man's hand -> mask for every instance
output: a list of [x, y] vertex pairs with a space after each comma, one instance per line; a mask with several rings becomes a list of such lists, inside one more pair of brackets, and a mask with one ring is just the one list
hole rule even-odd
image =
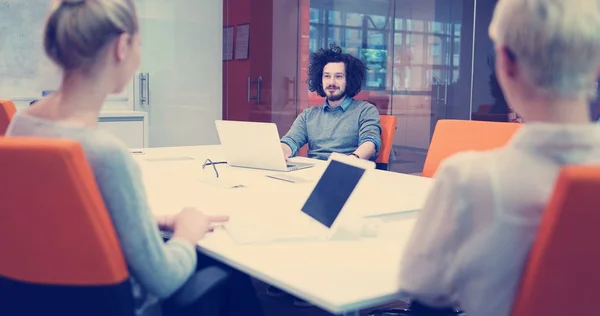
[[281, 145], [284, 157], [286, 161], [289, 161], [289, 159], [292, 154], [292, 149], [287, 144], [283, 143], [281, 143]]
[[367, 141], [358, 147], [354, 152], [356, 154], [361, 158], [367, 160], [371, 159], [376, 153], [376, 148], [374, 143], [369, 141]]

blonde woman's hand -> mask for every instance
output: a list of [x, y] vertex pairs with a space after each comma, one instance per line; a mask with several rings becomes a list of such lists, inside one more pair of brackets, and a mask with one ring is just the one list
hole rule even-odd
[[189, 241], [193, 246], [208, 233], [213, 231], [213, 224], [226, 222], [229, 218], [226, 216], [213, 216], [204, 214], [195, 208], [190, 207], [186, 207], [179, 212], [174, 218], [173, 237], [177, 237]]

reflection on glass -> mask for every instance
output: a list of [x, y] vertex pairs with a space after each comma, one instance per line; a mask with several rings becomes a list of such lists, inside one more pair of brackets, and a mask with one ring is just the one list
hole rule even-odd
[[331, 25], [343, 25], [342, 20], [342, 15], [340, 11], [335, 11], [331, 10], [333, 11], [328, 11], [328, 24]]
[[[453, 60], [453, 64], [457, 69], [460, 65], [460, 47], [461, 43], [460, 41], [460, 37], [454, 37], [453, 47], [452, 48], [453, 54], [452, 52]], [[453, 78], [458, 78], [458, 76], [454, 76]]]
[[344, 46], [352, 46], [357, 47], [362, 45], [362, 30], [348, 29], [345, 32], [345, 41]]
[[448, 26], [450, 26], [446, 23], [436, 22], [428, 22], [428, 28], [434, 32], [432, 33], [443, 34], [448, 34], [449, 29]]
[[339, 45], [342, 41], [342, 36], [343, 28], [339, 27], [329, 27], [328, 32], [328, 43], [330, 44], [334, 43]]
[[454, 28], [454, 32], [453, 35], [457, 37], [460, 37], [461, 33], [461, 24], [455, 23], [457, 24], [453, 24]]
[[316, 9], [312, 8], [310, 8], [310, 22], [313, 23], [319, 23], [320, 21], [319, 17], [319, 13], [320, 11]]
[[353, 13], [346, 13], [345, 26], [349, 26], [362, 27], [363, 19], [363, 14]]
[[[313, 52], [322, 47], [326, 47], [334, 43], [339, 45], [344, 51], [362, 59], [369, 69], [367, 76], [365, 91], [390, 89], [388, 85], [388, 61], [389, 51], [388, 53], [390, 27], [387, 14], [373, 15], [353, 11], [358, 7], [330, 6], [325, 0], [320, 1], [311, 1], [311, 16], [327, 16], [326, 20], [311, 19], [311, 37], [309, 50]], [[324, 40], [313, 41], [313, 37]], [[388, 10], [388, 2], [383, 9]], [[368, 5], [362, 0], [361, 4]], [[320, 12], [318, 14], [312, 11]]]
[[403, 19], [399, 18], [395, 18], [394, 21], [395, 26], [394, 27], [395, 30], [403, 30], [405, 29], [404, 26], [405, 21]]
[[416, 20], [409, 20], [411, 19], [407, 20], [407, 25], [406, 29], [412, 31], [418, 31], [423, 32], [425, 29], [425, 23], [424, 21]]
[[319, 46], [319, 36], [318, 31], [316, 27], [312, 25], [310, 25], [309, 34], [310, 34], [309, 39], [309, 44], [312, 48], [313, 46], [315, 47]]
[[[311, 5], [311, 32], [310, 51], [336, 43], [346, 51], [362, 59], [370, 69], [366, 90], [378, 90], [383, 89], [397, 91], [429, 91], [434, 79], [439, 83], [449, 84], [456, 81], [460, 66], [461, 28], [461, 21], [453, 21], [448, 17], [437, 17], [435, 5], [429, 8], [419, 5], [419, 10], [429, 11], [412, 17], [417, 3], [403, 2], [401, 9], [397, 8], [398, 18], [390, 16], [393, 23], [386, 23], [389, 16], [363, 13], [359, 11], [374, 4], [364, 0], [359, 4], [346, 6], [326, 5], [327, 1], [323, 0], [318, 1], [312, 0]], [[388, 66], [388, 59], [393, 55], [393, 63]], [[387, 72], [392, 72], [391, 77], [387, 79]], [[320, 3], [326, 8], [318, 8]], [[391, 43], [394, 48], [388, 47]]]
[[379, 29], [384, 28], [386, 24], [387, 18], [384, 16], [372, 15], [370, 17], [375, 27]]
[[[394, 144], [394, 149], [408, 147], [423, 150], [428, 148], [432, 127], [437, 119], [449, 117], [447, 109], [453, 105], [448, 100], [452, 99], [452, 88], [458, 85], [459, 78], [466, 82], [470, 82], [470, 63], [463, 66], [467, 69], [460, 68], [461, 56], [471, 52], [461, 35], [463, 23], [473, 23], [469, 15], [463, 15], [463, 8], [472, 5], [462, 0], [437, 0], [433, 1], [411, 0], [311, 0], [311, 35], [309, 51], [313, 52], [320, 48], [336, 43], [345, 51], [363, 60], [369, 69], [365, 86], [357, 98], [368, 101], [376, 105], [382, 114], [396, 115], [399, 121]], [[322, 101], [314, 100], [313, 105], [322, 104]], [[468, 104], [461, 95], [460, 103]], [[320, 39], [313, 41], [313, 37]]]
[[369, 31], [368, 34], [368, 46], [371, 47], [375, 48], [384, 49], [386, 48], [385, 43], [385, 33], [378, 31]]

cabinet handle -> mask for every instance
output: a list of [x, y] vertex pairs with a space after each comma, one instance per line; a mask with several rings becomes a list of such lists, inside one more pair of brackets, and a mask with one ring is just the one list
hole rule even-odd
[[140, 105], [146, 105], [147, 100], [145, 94], [146, 86], [146, 76], [144, 73], [140, 73], [139, 76], [139, 101]]
[[444, 82], [444, 97], [443, 99], [444, 105], [447, 105], [448, 90], [448, 86], [447, 82]]
[[251, 77], [248, 77], [247, 82], [247, 102], [250, 103], [252, 99], [251, 92], [251, 83], [252, 85]]
[[[252, 100], [257, 100], [257, 103], [260, 103], [261, 97], [261, 88], [262, 78], [260, 75], [255, 82], [249, 76], [248, 79], [248, 86], [247, 91], [248, 89], [248, 97], [247, 99], [249, 104]], [[257, 83], [257, 95], [252, 97], [251, 92], [251, 87], [253, 83]]]
[[297, 98], [296, 93], [297, 93], [296, 86], [295, 81], [296, 83], [295, 77], [291, 77], [293, 78], [288, 78], [288, 89], [291, 89], [291, 94], [288, 90], [288, 103], [295, 103]]
[[150, 90], [150, 74], [148, 73], [146, 73], [146, 86], [145, 93], [146, 93], [145, 97], [147, 105], [149, 106], [151, 105]]
[[259, 76], [257, 80], [257, 103], [260, 103], [261, 101], [261, 89], [262, 77]]
[[140, 92], [139, 93], [140, 105], [144, 105], [149, 106], [150, 104], [150, 77], [149, 73], [140, 73], [139, 76], [139, 88]]

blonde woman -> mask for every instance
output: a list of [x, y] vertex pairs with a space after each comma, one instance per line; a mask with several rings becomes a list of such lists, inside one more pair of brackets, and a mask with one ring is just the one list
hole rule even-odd
[[[63, 71], [63, 79], [59, 89], [15, 116], [7, 132], [8, 136], [36, 136], [73, 139], [80, 142], [92, 167], [100, 190], [115, 227], [134, 285], [133, 293], [137, 303], [136, 310], [138, 314], [149, 313], [153, 307], [163, 309], [164, 314], [191, 315], [262, 315], [249, 277], [196, 253], [195, 244], [211, 230], [211, 222], [228, 220], [223, 217], [209, 217], [192, 208], [183, 209], [177, 215], [155, 219], [150, 211], [138, 167], [125, 146], [119, 140], [97, 128], [98, 116], [108, 94], [122, 92], [140, 64], [141, 56], [139, 27], [133, 0], [64, 0], [55, 2], [45, 27], [44, 46], [46, 53]], [[173, 231], [173, 237], [166, 242], [160, 237], [159, 228]]]

